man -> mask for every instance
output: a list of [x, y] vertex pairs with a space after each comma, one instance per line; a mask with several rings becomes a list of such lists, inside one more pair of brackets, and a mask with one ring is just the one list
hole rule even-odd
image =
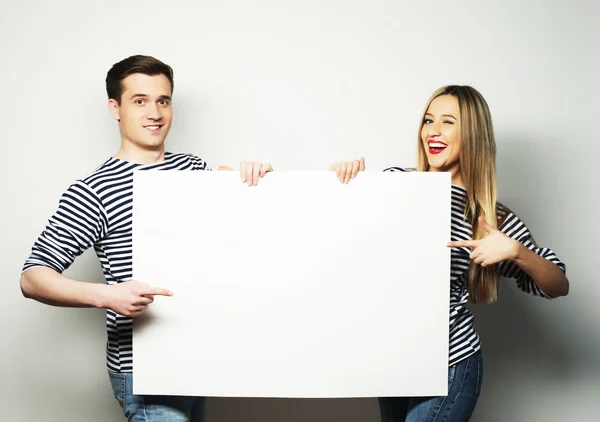
[[[26, 260], [20, 282], [23, 295], [43, 303], [58, 306], [107, 308], [107, 366], [114, 393], [129, 421], [201, 421], [203, 416], [204, 398], [164, 396], [137, 396], [132, 393], [133, 354], [132, 349], [132, 318], [141, 314], [152, 302], [155, 295], [172, 296], [169, 290], [132, 279], [132, 201], [134, 172], [148, 170], [184, 170], [201, 171], [209, 169], [203, 160], [193, 155], [165, 152], [164, 142], [170, 129], [172, 118], [173, 71], [170, 66], [152, 57], [144, 56], [133, 56], [113, 65], [106, 77], [109, 111], [118, 123], [121, 137], [120, 150], [86, 177], [73, 183], [62, 195], [57, 210], [33, 246], [30, 257]], [[75, 258], [93, 246], [103, 268], [106, 284], [100, 284], [77, 281], [62, 275]], [[251, 186], [256, 185], [259, 179], [273, 169], [267, 164], [242, 162], [240, 166], [241, 180]]]

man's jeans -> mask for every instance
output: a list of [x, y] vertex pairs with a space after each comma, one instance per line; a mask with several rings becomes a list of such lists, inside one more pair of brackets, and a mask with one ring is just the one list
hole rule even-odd
[[206, 398], [202, 397], [170, 396], [134, 395], [132, 391], [132, 373], [117, 373], [109, 371], [109, 376], [113, 391], [115, 397], [123, 409], [123, 412], [130, 422], [203, 422]]

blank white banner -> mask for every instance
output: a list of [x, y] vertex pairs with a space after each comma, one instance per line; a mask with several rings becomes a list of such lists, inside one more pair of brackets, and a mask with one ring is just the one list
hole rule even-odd
[[234, 397], [295, 397], [315, 398], [447, 395], [450, 252], [445, 244], [450, 240], [450, 177], [449, 173], [362, 173], [348, 185], [341, 185], [332, 172], [272, 172], [252, 188], [241, 183], [238, 172], [138, 171], [134, 179], [133, 261], [134, 279], [173, 290], [173, 297], [158, 297], [142, 317], [134, 321], [134, 393]]

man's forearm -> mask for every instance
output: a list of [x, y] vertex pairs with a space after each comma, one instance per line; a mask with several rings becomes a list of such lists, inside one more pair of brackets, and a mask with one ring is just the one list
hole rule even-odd
[[33, 267], [22, 274], [20, 282], [22, 292], [24, 296], [52, 306], [73, 307], [92, 307], [101, 308], [105, 307], [104, 302], [106, 285], [102, 284], [76, 281], [61, 274], [50, 268], [44, 267]]

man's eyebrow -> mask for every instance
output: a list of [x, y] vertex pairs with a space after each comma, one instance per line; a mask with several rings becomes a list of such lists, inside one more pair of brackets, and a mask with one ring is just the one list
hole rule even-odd
[[[133, 94], [130, 99], [132, 99], [140, 97], [148, 97], [148, 95], [147, 94], [137, 93], [135, 94]], [[162, 95], [158, 97], [160, 98], [158, 99], [165, 100], [171, 100], [171, 96], [166, 95]]]

